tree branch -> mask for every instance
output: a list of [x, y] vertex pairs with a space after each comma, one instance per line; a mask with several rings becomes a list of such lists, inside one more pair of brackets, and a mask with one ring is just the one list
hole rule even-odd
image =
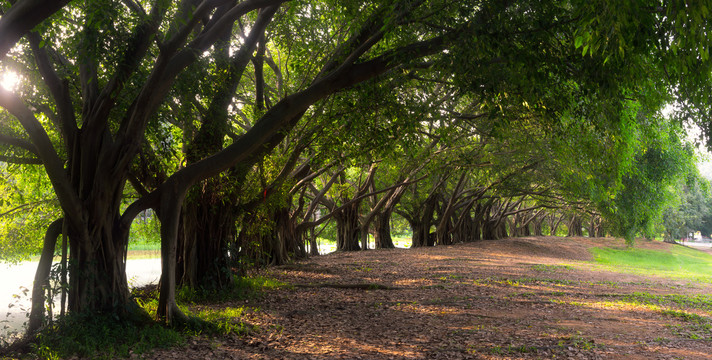
[[30, 142], [26, 140], [6, 135], [0, 134], [0, 142], [8, 145], [18, 147], [26, 150], [36, 155], [38, 154], [35, 146]]
[[15, 2], [12, 6], [0, 19], [0, 51], [0, 61], [4, 58], [7, 53], [16, 43], [21, 37], [43, 21], [68, 4], [72, 0], [24, 0]]

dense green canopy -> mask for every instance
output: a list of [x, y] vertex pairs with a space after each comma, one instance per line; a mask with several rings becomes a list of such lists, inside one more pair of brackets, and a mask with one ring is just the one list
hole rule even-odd
[[[136, 311], [126, 282], [125, 259], [132, 220], [149, 207], [160, 221], [163, 272], [158, 317], [168, 322], [185, 320], [175, 301], [176, 284], [209, 288], [229, 287], [235, 270], [258, 264], [278, 264], [314, 251], [315, 231], [329, 220], [336, 223], [339, 250], [366, 248], [369, 233], [374, 233], [378, 247], [391, 247], [389, 221], [396, 213], [412, 227], [414, 247], [557, 231], [564, 220], [569, 235], [613, 233], [631, 240], [637, 235], [654, 236], [666, 210], [680, 205], [675, 189], [691, 172], [693, 157], [680, 131], [682, 120], [695, 121], [709, 133], [709, 15], [705, 2], [529, 1], [394, 0], [374, 2], [321, 0], [170, 1], [146, 0], [58, 2], [33, 13], [42, 0], [1, 1], [0, 29], [11, 29], [0, 44], [3, 71], [17, 73], [23, 81], [14, 89], [0, 89], [0, 157], [2, 175], [0, 213], [0, 257], [7, 258], [46, 246], [38, 277], [48, 272], [57, 235], [65, 234], [64, 262], [70, 263], [68, 311], [101, 311], [125, 316]], [[31, 319], [30, 332], [42, 324], [41, 290]], [[673, 121], [662, 116], [662, 109], [673, 102], [681, 106]], [[49, 229], [42, 245], [36, 232]]]

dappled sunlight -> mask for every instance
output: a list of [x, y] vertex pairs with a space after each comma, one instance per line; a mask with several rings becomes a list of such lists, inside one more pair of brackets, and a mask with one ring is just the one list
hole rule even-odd
[[393, 283], [397, 286], [402, 286], [406, 287], [411, 286], [415, 287], [431, 285], [433, 282], [432, 280], [423, 278], [405, 278], [407, 279], [403, 279], [397, 280]]
[[375, 344], [366, 340], [352, 338], [345, 335], [339, 336], [320, 335], [306, 339], [299, 343], [286, 347], [286, 350], [296, 354], [332, 357], [343, 356], [347, 356], [351, 358], [360, 356], [365, 357], [379, 355], [406, 359], [415, 358], [421, 358], [417, 348], [411, 344], [407, 344], [407, 338], [402, 341], [395, 341], [385, 344]]

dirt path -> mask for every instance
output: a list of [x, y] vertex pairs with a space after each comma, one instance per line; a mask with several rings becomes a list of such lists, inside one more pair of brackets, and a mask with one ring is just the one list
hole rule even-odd
[[[675, 359], [712, 359], [712, 310], [709, 306], [711, 285], [652, 278], [601, 271], [590, 264], [589, 247], [603, 245], [623, 247], [623, 242], [611, 239], [525, 238], [500, 240], [425, 249], [403, 249], [335, 254], [314, 258], [302, 263], [270, 269], [266, 275], [297, 286], [271, 291], [263, 300], [247, 303], [226, 303], [218, 306], [248, 306], [254, 309], [243, 320], [260, 327], [261, 331], [246, 337], [233, 336], [221, 339], [196, 339], [184, 348], [155, 352], [151, 358], [316, 359]], [[685, 299], [704, 299], [683, 309], [668, 294], [686, 295]], [[640, 246], [664, 249], [671, 245], [659, 243], [645, 243]]]

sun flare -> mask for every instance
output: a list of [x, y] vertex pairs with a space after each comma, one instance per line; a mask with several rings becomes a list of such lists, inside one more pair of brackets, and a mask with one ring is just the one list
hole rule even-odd
[[19, 76], [16, 72], [7, 70], [0, 75], [0, 86], [10, 91], [15, 90], [20, 80]]

